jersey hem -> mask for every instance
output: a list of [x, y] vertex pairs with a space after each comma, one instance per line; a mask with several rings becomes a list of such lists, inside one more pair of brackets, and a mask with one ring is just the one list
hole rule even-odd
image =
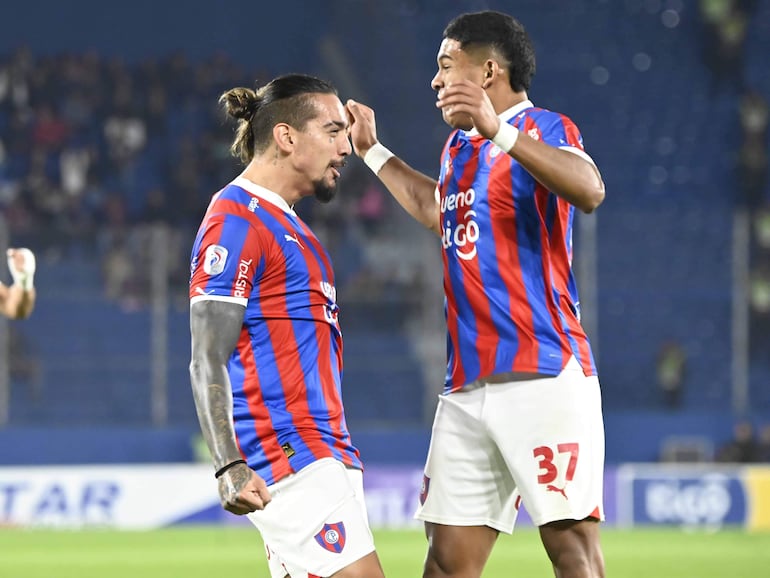
[[500, 521], [492, 520], [485, 518], [458, 518], [439, 516], [421, 513], [415, 513], [414, 518], [422, 521], [427, 522], [445, 525], [466, 527], [467, 526], [487, 526], [500, 532], [508, 534], [512, 534], [515, 523], [504, 523]]
[[[497, 372], [465, 382], [461, 384], [455, 384], [451, 382], [445, 382], [443, 394], [448, 394], [460, 391], [474, 383], [479, 382], [484, 382], [484, 380], [496, 375], [507, 373], [539, 373], [546, 377], [555, 377], [561, 374], [565, 369], [565, 367], [557, 366], [552, 367], [528, 367], [518, 368], [514, 371], [508, 372]], [[583, 368], [581, 363], [579, 371], [586, 377], [593, 377], [598, 376], [598, 372], [589, 366], [588, 369]], [[491, 384], [498, 382], [488, 382]]]
[[234, 303], [247, 307], [248, 302], [246, 298], [242, 298], [230, 296], [208, 295], [196, 295], [189, 300], [191, 305], [201, 301], [218, 301]]
[[[549, 523], [568, 520], [581, 521], [589, 517], [596, 508], [595, 506], [582, 515], [573, 511], [568, 511], [548, 516], [538, 516], [540, 517], [530, 516], [534, 524], [539, 527]], [[602, 510], [599, 520], [601, 522], [605, 522], [605, 516]]]

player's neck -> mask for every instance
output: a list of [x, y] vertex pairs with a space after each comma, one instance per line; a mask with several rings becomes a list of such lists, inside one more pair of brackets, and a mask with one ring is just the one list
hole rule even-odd
[[507, 91], [506, 93], [497, 95], [490, 95], [490, 99], [495, 110], [498, 115], [520, 103], [529, 99], [526, 91], [516, 92]]
[[255, 157], [245, 169], [240, 176], [250, 181], [275, 193], [285, 200], [288, 205], [293, 206], [303, 197], [295, 184], [290, 177], [286, 177], [289, 172], [280, 163], [265, 162]]

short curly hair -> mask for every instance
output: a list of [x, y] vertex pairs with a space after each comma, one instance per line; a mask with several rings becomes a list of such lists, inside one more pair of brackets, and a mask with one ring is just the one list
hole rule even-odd
[[458, 41], [462, 49], [478, 47], [488, 47], [493, 49], [506, 59], [507, 69], [509, 73], [511, 87], [516, 93], [528, 90], [536, 69], [534, 48], [526, 31], [521, 23], [510, 15], [494, 11], [461, 14], [453, 19], [444, 30], [444, 38]]

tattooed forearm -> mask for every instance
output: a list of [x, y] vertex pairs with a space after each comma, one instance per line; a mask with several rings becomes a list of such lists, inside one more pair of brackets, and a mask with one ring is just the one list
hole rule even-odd
[[231, 386], [227, 371], [227, 362], [234, 349], [241, 331], [244, 307], [230, 303], [204, 301], [193, 305], [191, 309], [192, 357], [190, 367], [190, 375], [196, 409], [202, 433], [209, 449], [216, 469], [242, 457], [237, 445], [233, 428], [232, 411], [233, 404]]

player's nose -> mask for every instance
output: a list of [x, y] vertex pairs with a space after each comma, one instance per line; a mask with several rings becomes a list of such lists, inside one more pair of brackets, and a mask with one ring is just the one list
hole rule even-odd
[[437, 92], [443, 87], [443, 82], [440, 77], [440, 71], [438, 71], [434, 76], [431, 81], [431, 88]]
[[352, 147], [350, 137], [345, 137], [347, 138], [342, 139], [342, 144], [339, 153], [341, 155], [344, 157], [350, 155], [352, 152]]

